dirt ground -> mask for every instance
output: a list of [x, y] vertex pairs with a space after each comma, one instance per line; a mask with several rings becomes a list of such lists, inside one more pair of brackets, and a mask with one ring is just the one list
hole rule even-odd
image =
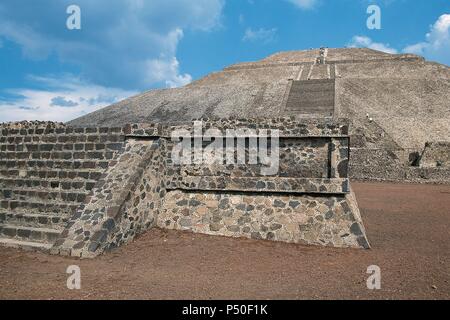
[[[380, 183], [353, 183], [372, 249], [366, 250], [323, 248], [271, 242], [208, 236], [175, 231], [151, 230], [132, 243], [94, 260], [80, 260], [11, 249], [0, 248], [0, 299], [225, 299], [431, 299], [450, 299], [450, 186], [384, 184]], [[73, 264], [81, 266], [81, 290], [68, 290], [66, 286], [66, 268]], [[381, 290], [368, 290], [366, 286], [367, 268], [370, 264], [381, 267]]]

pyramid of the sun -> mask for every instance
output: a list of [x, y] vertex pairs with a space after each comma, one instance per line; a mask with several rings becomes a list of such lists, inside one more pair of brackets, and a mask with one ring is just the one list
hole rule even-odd
[[323, 59], [319, 50], [280, 52], [260, 61], [233, 65], [219, 72], [211, 74], [182, 88], [149, 91], [72, 121], [71, 125], [87, 126], [92, 125], [121, 126], [127, 123], [146, 122], [181, 122], [203, 117], [214, 118], [267, 118], [293, 116], [299, 119], [313, 117], [349, 118], [352, 142], [351, 177], [361, 179], [399, 180], [443, 182], [450, 180], [450, 171], [442, 169], [445, 159], [436, 158], [427, 168], [420, 168], [420, 159], [427, 143], [439, 143], [445, 154], [449, 154], [450, 130], [450, 67], [427, 61], [416, 55], [394, 55], [368, 49], [349, 48], [345, 49], [325, 49]]
[[[356, 201], [350, 187], [349, 178], [449, 182], [450, 102], [450, 68], [410, 55], [392, 55], [366, 49], [322, 49], [281, 53], [258, 62], [234, 65], [181, 88], [150, 91], [64, 124], [45, 122], [21, 122], [0, 124], [0, 245], [38, 249], [66, 255], [91, 257], [128, 242], [137, 235], [153, 227], [176, 229], [209, 234], [341, 247], [369, 247]], [[261, 141], [261, 134], [277, 132], [277, 139], [271, 136], [269, 145], [276, 145], [278, 164], [276, 173], [262, 174], [265, 164], [213, 162], [173, 163], [178, 140], [195, 145], [195, 138], [208, 136], [210, 128], [222, 133], [228, 130], [255, 130], [242, 140], [220, 136], [202, 141], [198, 149], [204, 153], [213, 143], [232, 141], [232, 159], [241, 147], [245, 158], [251, 158], [250, 140]]]

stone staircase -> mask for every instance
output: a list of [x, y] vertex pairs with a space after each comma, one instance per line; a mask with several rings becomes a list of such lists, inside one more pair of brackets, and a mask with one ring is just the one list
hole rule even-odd
[[335, 84], [334, 80], [328, 79], [315, 79], [317, 80], [296, 81], [292, 81], [292, 83], [285, 109], [285, 113], [292, 115], [315, 115], [329, 117], [333, 115], [335, 102]]
[[335, 65], [326, 64], [327, 48], [321, 48], [318, 56], [314, 64], [307, 64], [300, 67], [298, 74], [291, 82], [284, 110], [285, 115], [305, 117], [332, 117], [334, 113], [335, 103]]
[[0, 245], [19, 248], [45, 250], [50, 249], [54, 242], [64, 229], [68, 220], [82, 203], [108, 166], [109, 162], [123, 146], [124, 137], [120, 129], [71, 128], [51, 123], [28, 123], [13, 128], [1, 124], [0, 148]]

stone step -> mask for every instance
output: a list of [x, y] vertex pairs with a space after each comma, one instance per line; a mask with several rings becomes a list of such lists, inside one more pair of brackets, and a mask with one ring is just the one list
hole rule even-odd
[[53, 243], [58, 237], [61, 234], [62, 230], [53, 229], [47, 228], [38, 228], [18, 226], [5, 224], [0, 224], [0, 237], [14, 239], [24, 241], [28, 241], [46, 243]]
[[52, 213], [60, 215], [72, 214], [81, 205], [77, 203], [48, 202], [27, 201], [12, 199], [7, 199], [5, 200], [0, 200], [0, 208], [1, 208], [10, 212], [21, 212], [26, 211], [26, 212], [39, 214], [40, 213]]
[[105, 160], [63, 160], [31, 160], [29, 159], [19, 160], [13, 159], [15, 160], [0, 160], [0, 170], [11, 169], [43, 169], [66, 170], [71, 170], [92, 169], [97, 171], [101, 171], [108, 168], [109, 161]]
[[90, 151], [86, 152], [80, 151], [70, 152], [72, 151], [63, 152], [56, 151], [46, 152], [16, 152], [2, 151], [0, 154], [0, 159], [9, 160], [73, 160], [112, 160], [116, 152], [112, 151]]
[[52, 248], [53, 244], [51, 243], [45, 243], [28, 241], [24, 241], [8, 238], [4, 238], [0, 237], [0, 246], [11, 248], [28, 250], [32, 251], [37, 250], [35, 251], [40, 251], [47, 252]]
[[332, 86], [323, 84], [319, 85], [309, 85], [304, 84], [300, 85], [296, 85], [294, 89], [296, 90], [291, 93], [297, 93], [301, 94], [308, 93], [317, 94], [330, 93], [334, 93], [334, 89]]
[[300, 92], [293, 92], [290, 96], [291, 99], [302, 101], [310, 101], [327, 100], [331, 100], [331, 102], [334, 102], [335, 96], [334, 91], [328, 91], [326, 92], [321, 92], [320, 94], [312, 92], [298, 93]]
[[307, 100], [299, 100], [295, 101], [294, 98], [287, 107], [287, 109], [296, 109], [294, 110], [303, 109], [311, 110], [314, 108], [318, 108], [323, 107], [332, 108], [334, 104], [334, 100], [332, 99], [327, 99]]
[[122, 128], [117, 128], [103, 127], [99, 128], [93, 127], [81, 128], [67, 127], [63, 127], [51, 128], [48, 127], [44, 128], [40, 127], [20, 128], [3, 128], [0, 132], [0, 136], [43, 136], [66, 135], [64, 136], [73, 135], [79, 135], [83, 136], [92, 135], [118, 135], [122, 134], [123, 130]]
[[40, 142], [45, 143], [57, 144], [76, 143], [110, 143], [123, 142], [126, 137], [122, 134], [99, 134], [89, 135], [83, 134], [75, 135], [69, 134], [71, 135], [4, 135], [0, 136], [0, 144], [15, 144], [38, 143]]
[[298, 80], [302, 82], [302, 84], [305, 83], [308, 85], [319, 85], [330, 84], [331, 82], [334, 83], [334, 80], [332, 79], [312, 79], [308, 80]]
[[74, 192], [49, 189], [18, 188], [6, 189], [0, 188], [0, 199], [10, 199], [27, 200], [32, 199], [35, 201], [41, 201], [45, 202], [50, 201], [55, 201], [72, 203], [83, 203], [89, 191], [81, 191]]
[[310, 80], [327, 79], [329, 78], [329, 73], [328, 68], [329, 70], [329, 65], [323, 64], [316, 64], [314, 66], [310, 76]]
[[43, 188], [49, 190], [78, 190], [82, 192], [86, 190], [89, 191], [94, 187], [97, 181], [93, 180], [67, 179], [63, 180], [55, 179], [44, 179], [10, 178], [0, 177], [0, 188], [5, 190], [9, 189], [22, 188]]
[[110, 143], [112, 142], [98, 143], [64, 143], [66, 144], [58, 143], [42, 143], [34, 142], [26, 143], [18, 142], [9, 143], [0, 143], [0, 151], [5, 152], [60, 152], [69, 151], [74, 152], [87, 151], [118, 151], [122, 149], [123, 143], [118, 142]]
[[99, 180], [104, 170], [99, 170], [93, 171], [89, 169], [69, 170], [56, 170], [50, 169], [44, 170], [40, 170], [29, 168], [27, 169], [12, 168], [8, 169], [0, 169], [0, 177], [10, 178], [14, 177], [29, 178], [52, 179], [70, 179], [91, 180]]
[[334, 114], [335, 96], [334, 98], [335, 84], [334, 80], [324, 79], [319, 80], [293, 81], [292, 83], [285, 109], [288, 114], [320, 114], [328, 116]]
[[333, 112], [333, 106], [329, 104], [323, 103], [318, 103], [314, 105], [310, 104], [306, 105], [301, 104], [288, 106], [290, 107], [285, 109], [288, 111], [295, 111], [300, 113], [311, 114], [328, 114]]
[[39, 228], [46, 227], [54, 229], [61, 229], [70, 220], [70, 215], [47, 215], [43, 214], [21, 213], [14, 213], [2, 210], [0, 212], [0, 224], [14, 225], [17, 226], [30, 227]]

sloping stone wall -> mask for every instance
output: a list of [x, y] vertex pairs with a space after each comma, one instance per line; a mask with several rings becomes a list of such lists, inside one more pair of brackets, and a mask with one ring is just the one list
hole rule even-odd
[[158, 218], [158, 226], [162, 228], [183, 230], [206, 234], [269, 240], [327, 246], [365, 248], [369, 248], [369, 244], [365, 235], [364, 227], [353, 195], [318, 196], [306, 195], [284, 195], [268, 193], [251, 193], [184, 192], [177, 190], [168, 193], [164, 203], [164, 209]]
[[446, 168], [450, 168], [450, 142], [430, 142], [426, 144], [420, 160], [420, 166], [426, 168], [434, 168], [439, 167]]
[[157, 217], [165, 191], [160, 175], [159, 140], [144, 140], [128, 139], [124, 150], [110, 165], [108, 169], [99, 181], [86, 201], [71, 218], [62, 234], [52, 249], [52, 253], [82, 257], [94, 257], [106, 250], [116, 247], [131, 240], [138, 234], [153, 226], [156, 222]]
[[[402, 182], [423, 183], [450, 184], [450, 166], [447, 160], [450, 154], [450, 149], [449, 145], [445, 143], [437, 144], [427, 145], [423, 151], [398, 150], [362, 148], [351, 148], [350, 163], [350, 178], [362, 181], [381, 181]], [[410, 156], [415, 154], [415, 158]]]

